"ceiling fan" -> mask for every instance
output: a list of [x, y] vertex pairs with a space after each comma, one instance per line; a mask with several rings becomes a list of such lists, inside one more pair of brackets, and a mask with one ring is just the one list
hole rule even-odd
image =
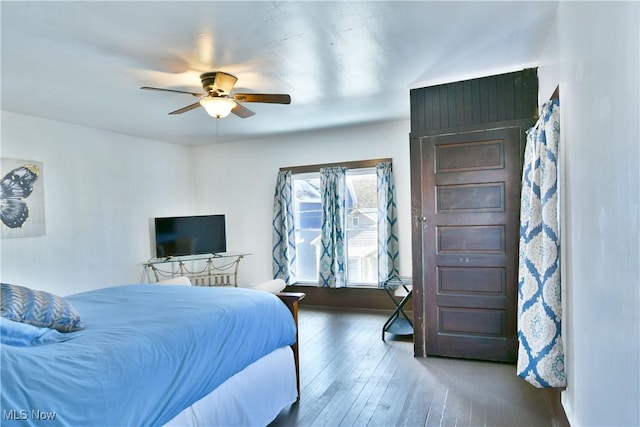
[[290, 104], [291, 100], [290, 95], [286, 94], [269, 94], [241, 93], [229, 94], [237, 80], [236, 76], [219, 71], [202, 73], [200, 77], [205, 94], [169, 89], [150, 87], [145, 86], [140, 89], [147, 90], [152, 90], [188, 94], [202, 99], [197, 102], [169, 113], [171, 115], [185, 113], [201, 106], [205, 108], [208, 114], [216, 118], [222, 118], [232, 113], [241, 118], [245, 118], [253, 116], [254, 112], [240, 104], [240, 102], [250, 102], [284, 104]]

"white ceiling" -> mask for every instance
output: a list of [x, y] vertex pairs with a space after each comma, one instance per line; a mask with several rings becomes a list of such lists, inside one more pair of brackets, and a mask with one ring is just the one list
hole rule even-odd
[[[316, 2], [300, 1], [118, 2], [11, 2], [1, 1], [1, 106], [3, 110], [184, 145], [202, 145], [285, 133], [409, 118], [409, 89], [521, 69], [535, 65], [559, 3], [555, 2], [448, 2], [398, 1]], [[223, 119], [210, 118], [202, 107], [178, 116], [168, 113], [198, 100], [188, 95], [139, 90], [140, 85], [201, 92], [200, 72], [222, 70], [239, 77], [234, 91], [291, 94], [292, 105], [245, 103], [257, 115], [243, 120], [233, 115]]]

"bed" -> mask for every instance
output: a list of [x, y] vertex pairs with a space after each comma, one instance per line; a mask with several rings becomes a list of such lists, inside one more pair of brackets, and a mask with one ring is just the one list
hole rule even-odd
[[[283, 294], [282, 298], [294, 309], [294, 314], [275, 294], [242, 288], [138, 284], [105, 288], [68, 296], [64, 299], [77, 313], [81, 321], [77, 331], [66, 332], [19, 323], [2, 317], [3, 336], [1, 374], [1, 395], [2, 425], [38, 425], [44, 420], [54, 420], [56, 425], [128, 425], [267, 425], [282, 410], [298, 399], [297, 356], [296, 294]], [[39, 332], [27, 343], [7, 343], [4, 336], [7, 325], [36, 328]]]

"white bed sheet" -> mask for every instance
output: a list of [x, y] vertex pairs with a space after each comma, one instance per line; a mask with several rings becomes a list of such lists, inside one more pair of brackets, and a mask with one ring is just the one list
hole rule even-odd
[[180, 413], [167, 424], [167, 426], [266, 426], [277, 417], [280, 411], [297, 400], [297, 383], [295, 365], [293, 353], [290, 347], [282, 347], [258, 360], [230, 378], [209, 394]]

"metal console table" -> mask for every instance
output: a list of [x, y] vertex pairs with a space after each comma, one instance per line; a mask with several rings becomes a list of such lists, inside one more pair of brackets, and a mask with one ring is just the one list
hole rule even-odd
[[[396, 307], [392, 314], [385, 323], [382, 329], [382, 340], [384, 341], [386, 332], [396, 335], [406, 336], [414, 334], [413, 325], [411, 319], [404, 311], [404, 307], [411, 298], [413, 289], [409, 289], [406, 283], [399, 280], [392, 280], [385, 282], [383, 288]], [[402, 286], [406, 292], [406, 294], [399, 303], [393, 294], [399, 286]]]
[[149, 281], [155, 280], [157, 282], [169, 278], [180, 276], [184, 276], [189, 277], [193, 286], [238, 286], [237, 276], [239, 263], [243, 258], [250, 254], [243, 254], [221, 253], [179, 257], [155, 258], [148, 261], [144, 264], [145, 272]]

